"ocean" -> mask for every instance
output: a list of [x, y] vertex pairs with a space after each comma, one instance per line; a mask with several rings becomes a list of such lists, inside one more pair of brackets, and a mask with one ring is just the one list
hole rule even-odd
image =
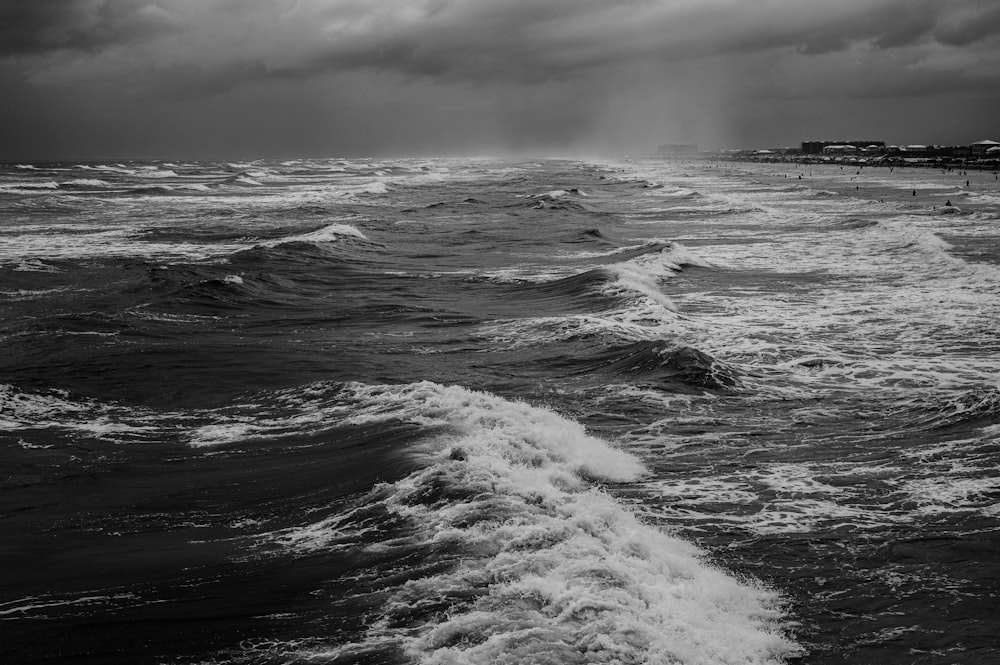
[[515, 161], [444, 159], [11, 163], [0, 164], [0, 655], [2, 663], [215, 663], [827, 665], [995, 664], [1000, 661], [1000, 186], [994, 172], [644, 159]]

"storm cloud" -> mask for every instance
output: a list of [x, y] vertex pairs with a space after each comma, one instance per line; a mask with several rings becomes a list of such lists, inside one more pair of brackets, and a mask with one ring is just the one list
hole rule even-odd
[[622, 0], [262, 0], [3, 0], [0, 4], [0, 150], [3, 156], [168, 156], [445, 153], [498, 151], [651, 150], [659, 143], [696, 141], [708, 147], [794, 144], [806, 138], [861, 136], [899, 142], [965, 142], [997, 133], [993, 111], [1000, 97], [1000, 5], [977, 0]]

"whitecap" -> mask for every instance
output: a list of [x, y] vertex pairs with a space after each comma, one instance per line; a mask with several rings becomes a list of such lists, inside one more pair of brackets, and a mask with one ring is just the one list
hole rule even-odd
[[23, 181], [21, 182], [5, 183], [0, 186], [0, 190], [25, 190], [29, 191], [34, 190], [54, 190], [59, 188], [59, 184], [54, 181], [37, 182], [31, 181]]
[[660, 290], [657, 277], [638, 265], [627, 263], [609, 265], [605, 268], [617, 278], [609, 284], [602, 290], [607, 294], [620, 296], [626, 293], [633, 293], [645, 297], [672, 312], [676, 312], [677, 308], [671, 299]]
[[75, 179], [61, 183], [66, 186], [79, 187], [97, 187], [102, 188], [110, 186], [106, 181], [98, 179]]
[[[736, 578], [704, 562], [696, 546], [652, 527], [586, 479], [622, 482], [645, 476], [643, 466], [632, 456], [587, 433], [582, 426], [551, 411], [460, 388], [426, 382], [401, 386], [347, 385], [353, 396], [344, 421], [357, 424], [402, 420], [452, 431], [436, 437], [423, 448], [425, 467], [392, 484], [381, 486], [358, 505], [377, 505], [411, 524], [406, 543], [359, 538], [366, 526], [353, 526], [350, 512], [271, 534], [270, 541], [303, 553], [357, 546], [377, 553], [402, 546], [444, 548], [466, 553], [458, 563], [389, 589], [380, 608], [374, 611], [363, 643], [336, 646], [321, 655], [330, 657], [349, 649], [395, 642], [415, 661], [427, 663], [559, 662], [586, 652], [594, 657], [587, 662], [776, 663], [800, 650], [785, 636], [780, 595], [754, 582]], [[467, 601], [452, 604], [446, 612], [423, 612], [420, 608], [447, 598], [451, 589], [470, 589]], [[456, 498], [442, 502], [424, 499], [431, 487], [454, 487]], [[393, 618], [402, 613], [423, 617], [402, 627]]]
[[699, 195], [697, 191], [685, 188], [680, 188], [680, 189], [669, 191], [662, 191], [657, 192], [657, 196], [668, 198], [691, 198]]
[[152, 166], [151, 168], [142, 170], [142, 171], [136, 174], [137, 175], [144, 178], [165, 178], [176, 177], [179, 175], [172, 170], [159, 170]]
[[261, 243], [264, 246], [274, 246], [291, 242], [336, 242], [341, 240], [346, 237], [351, 237], [366, 241], [369, 239], [359, 230], [352, 225], [340, 223], [334, 223], [311, 232], [290, 236]]
[[93, 170], [105, 171], [124, 174], [127, 175], [136, 175], [136, 171], [123, 166], [123, 165], [114, 166], [102, 165], [91, 166], [85, 165], [78, 165], [78, 168]]
[[38, 259], [22, 259], [17, 265], [13, 267], [13, 271], [24, 272], [46, 272], [51, 273], [62, 272], [59, 268], [45, 263]]
[[354, 190], [355, 193], [376, 194], [385, 194], [389, 192], [388, 186], [383, 182], [373, 182]]

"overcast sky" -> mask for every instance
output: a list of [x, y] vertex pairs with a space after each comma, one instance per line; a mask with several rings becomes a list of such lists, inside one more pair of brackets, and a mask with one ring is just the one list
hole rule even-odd
[[1000, 0], [0, 0], [0, 159], [112, 157], [258, 157], [598, 152], [650, 152], [659, 144], [696, 142], [702, 147], [775, 147], [812, 139], [881, 139], [891, 143], [966, 143], [985, 138], [1000, 140]]

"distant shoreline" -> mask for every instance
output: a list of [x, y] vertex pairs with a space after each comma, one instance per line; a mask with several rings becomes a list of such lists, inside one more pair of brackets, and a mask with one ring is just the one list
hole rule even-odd
[[651, 159], [679, 161], [749, 162], [754, 163], [785, 163], [811, 165], [851, 166], [858, 167], [901, 168], [911, 167], [922, 168], [933, 168], [945, 170], [959, 170], [996, 171], [1000, 170], [1000, 159], [958, 158], [929, 157], [925, 158], [900, 157], [881, 155], [874, 158], [865, 158], [842, 156], [825, 158], [821, 156], [797, 154], [769, 154], [765, 155], [726, 153], [702, 153], [697, 155], [664, 155], [656, 154], [646, 157]]

